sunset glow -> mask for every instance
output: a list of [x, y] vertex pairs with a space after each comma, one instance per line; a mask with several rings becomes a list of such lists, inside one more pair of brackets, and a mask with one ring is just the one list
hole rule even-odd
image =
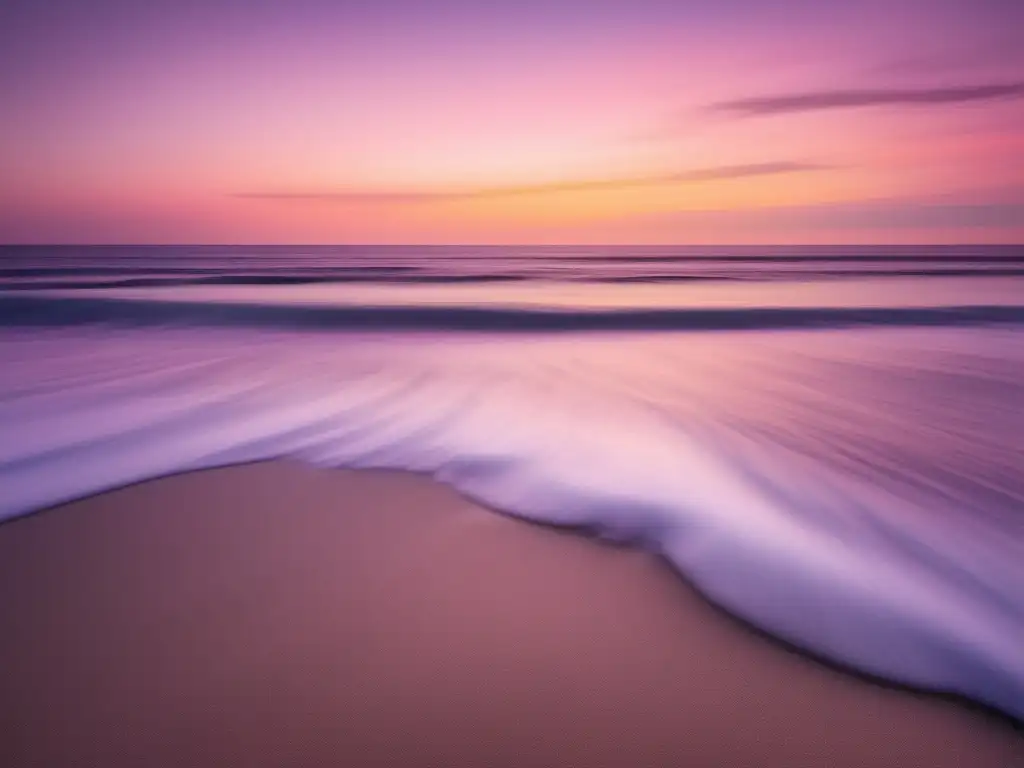
[[1015, 38], [1024, 25], [1024, 5], [1008, 0], [870, 0], [855, 4], [729, 0], [705, 4], [661, 1], [474, 4], [444, 0], [358, 3], [297, 0], [290, 2], [15, 2], [0, 9], [0, 97], [5, 105], [0, 140], [0, 242], [225, 242], [495, 243], [564, 242], [1015, 242], [1024, 239], [1024, 56]]

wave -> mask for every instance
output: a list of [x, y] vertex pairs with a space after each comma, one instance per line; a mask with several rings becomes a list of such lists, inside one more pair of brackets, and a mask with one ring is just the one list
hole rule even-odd
[[113, 269], [0, 270], [0, 290], [13, 291], [201, 286], [208, 285], [274, 286], [359, 283], [392, 284], [486, 284], [536, 280], [554, 282], [614, 284], [644, 284], [689, 283], [703, 281], [762, 281], [825, 280], [918, 277], [1024, 277], [1024, 268], [975, 266], [959, 267], [933, 267], [926, 269], [849, 269], [776, 271], [759, 264], [757, 269], [746, 272], [735, 270], [730, 274], [712, 272], [700, 273], [635, 273], [623, 275], [594, 273], [569, 275], [552, 271], [444, 274], [418, 273], [415, 267], [353, 268], [345, 271], [323, 270], [317, 273], [302, 271], [288, 274], [276, 273], [259, 274], [225, 273], [219, 270], [181, 270], [165, 275], [146, 274], [137, 276]]
[[444, 284], [514, 282], [529, 279], [526, 275], [504, 274], [467, 274], [461, 275], [411, 274], [399, 271], [394, 274], [387, 274], [381, 270], [366, 272], [360, 270], [346, 273], [313, 275], [305, 274], [220, 274], [205, 276], [179, 277], [124, 277], [114, 280], [75, 281], [71, 280], [44, 280], [0, 282], [0, 290], [80, 290], [113, 288], [174, 287], [212, 285], [305, 285], [339, 283], [426, 284], [437, 283]]
[[0, 518], [120, 485], [179, 471], [286, 456], [326, 466], [395, 468], [429, 473], [494, 509], [539, 522], [581, 528], [661, 554], [716, 604], [802, 648], [876, 676], [974, 698], [1024, 721], [1024, 517], [1024, 482], [1019, 471], [1020, 435], [1024, 433], [1024, 352], [1017, 329], [911, 330], [894, 333], [797, 334], [731, 338], [531, 339], [349, 339], [310, 334], [81, 329], [0, 333], [6, 375], [0, 378]]
[[1000, 253], [988, 251], [952, 254], [936, 252], [909, 253], [889, 252], [883, 253], [797, 253], [749, 254], [740, 252], [729, 254], [696, 254], [692, 253], [661, 255], [629, 254], [590, 254], [575, 256], [561, 256], [557, 258], [567, 260], [618, 263], [662, 263], [719, 262], [727, 264], [739, 262], [768, 265], [775, 263], [807, 263], [826, 262], [838, 265], [845, 263], [882, 263], [921, 262], [983, 264], [994, 263], [1024, 263], [1024, 251], [1018, 247], [1013, 251]]
[[538, 309], [523, 307], [448, 306], [335, 306], [211, 303], [130, 299], [6, 295], [0, 298], [0, 324], [11, 326], [71, 326], [89, 324], [110, 324], [139, 327], [164, 325], [258, 327], [289, 329], [334, 329], [520, 332], [722, 330], [754, 330], [864, 326], [962, 326], [1024, 323], [1024, 306], [842, 307], [790, 307], [578, 310]]
[[[113, 276], [122, 277], [133, 274], [182, 275], [190, 276], [215, 275], [223, 275], [232, 271], [223, 265], [202, 267], [203, 266], [175, 267], [162, 264], [141, 266], [124, 264], [115, 266], [99, 266], [39, 265], [28, 267], [0, 267], [0, 278]], [[333, 274], [338, 272], [337, 267], [302, 267], [298, 268], [282, 267], [268, 272], [267, 276], [277, 275], [290, 276], [317, 276], [321, 274]], [[386, 274], [419, 271], [422, 267], [394, 264], [380, 266], [361, 264], [356, 268], [352, 268], [353, 272], [371, 274], [382, 273]]]
[[687, 282], [697, 280], [789, 281], [796, 280], [825, 280], [906, 277], [1024, 277], [1024, 268], [946, 267], [913, 270], [903, 269], [812, 270], [806, 269], [798, 272], [786, 271], [774, 271], [769, 268], [760, 267], [755, 271], [725, 275], [712, 273], [689, 275], [667, 274], [642, 274], [618, 276], [596, 276], [582, 279], [597, 282], [630, 283]]

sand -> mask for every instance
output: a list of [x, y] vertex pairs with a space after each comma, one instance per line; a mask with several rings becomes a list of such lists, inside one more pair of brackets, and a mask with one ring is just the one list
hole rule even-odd
[[655, 557], [494, 514], [423, 477], [400, 473], [318, 470], [284, 461], [192, 473], [132, 486], [0, 525], [0, 660], [0, 766], [33, 766], [506, 766], [902, 766], [1024, 766], [1024, 733], [1010, 723], [946, 699], [885, 687], [816, 662], [754, 632], [707, 603]]

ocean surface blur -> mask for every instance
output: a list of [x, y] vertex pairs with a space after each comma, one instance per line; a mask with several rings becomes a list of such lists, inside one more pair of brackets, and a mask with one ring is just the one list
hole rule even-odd
[[714, 602], [791, 643], [873, 675], [970, 697], [1024, 720], [1024, 246], [628, 247], [8, 246], [0, 249], [0, 517], [12, 517], [113, 487], [178, 471], [284, 456], [328, 466], [385, 467], [429, 472], [498, 510], [641, 546], [663, 555]]

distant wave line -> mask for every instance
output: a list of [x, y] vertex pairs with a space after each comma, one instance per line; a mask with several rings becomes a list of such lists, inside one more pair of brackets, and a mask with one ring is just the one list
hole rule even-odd
[[346, 271], [306, 274], [176, 274], [164, 276], [129, 276], [114, 278], [97, 275], [91, 280], [58, 278], [86, 277], [90, 275], [31, 276], [42, 279], [28, 279], [24, 276], [5, 279], [0, 276], [0, 290], [19, 291], [170, 287], [213, 285], [264, 285], [273, 286], [358, 283], [395, 284], [453, 284], [537, 281], [583, 283], [619, 283], [630, 284], [708, 281], [734, 281], [767, 282], [798, 279], [827, 280], [898, 277], [1024, 277], [1024, 268], [984, 268], [941, 267], [927, 270], [895, 269], [768, 271], [728, 274], [717, 272], [702, 273], [594, 274], [563, 274], [542, 271], [514, 273], [416, 274], [410, 269], [397, 270], [393, 275], [382, 269], [365, 272], [360, 268]]
[[331, 306], [212, 303], [126, 299], [8, 295], [0, 297], [0, 325], [48, 327], [108, 324], [136, 327], [169, 326], [257, 327], [286, 329], [515, 332], [726, 330], [754, 330], [872, 326], [959, 326], [1024, 323], [1024, 306], [843, 307], [668, 308], [664, 309], [563, 310], [504, 307], [426, 306]]

